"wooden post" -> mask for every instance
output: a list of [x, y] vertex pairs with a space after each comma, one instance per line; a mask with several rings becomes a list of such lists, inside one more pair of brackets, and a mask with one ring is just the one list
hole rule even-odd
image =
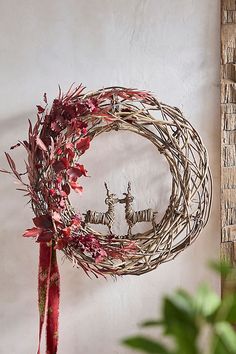
[[[221, 255], [222, 259], [229, 261], [233, 268], [236, 264], [236, 0], [221, 0], [221, 220], [222, 224], [221, 233]], [[222, 283], [222, 293], [236, 291], [236, 279], [234, 278]]]

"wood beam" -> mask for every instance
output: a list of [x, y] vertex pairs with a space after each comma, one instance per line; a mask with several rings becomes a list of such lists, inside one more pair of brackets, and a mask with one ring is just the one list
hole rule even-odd
[[[236, 0], [221, 0], [221, 232], [221, 259], [229, 261], [233, 268], [236, 264]], [[236, 291], [236, 279], [231, 279], [226, 282], [222, 281], [222, 294], [229, 292]]]

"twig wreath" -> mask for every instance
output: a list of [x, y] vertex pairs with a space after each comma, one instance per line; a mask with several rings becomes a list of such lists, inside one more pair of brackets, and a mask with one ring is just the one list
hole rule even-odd
[[[19, 173], [13, 160], [7, 152], [6, 156], [12, 172], [1, 170], [13, 174], [22, 185], [22, 189], [29, 198], [35, 216], [33, 220], [34, 226], [24, 232], [23, 237], [33, 237], [41, 245], [39, 279], [39, 301], [41, 318], [40, 337], [46, 309], [50, 304], [50, 294], [54, 293], [54, 304], [59, 301], [59, 275], [56, 262], [56, 250], [61, 250], [70, 261], [76, 266], [82, 267], [87, 274], [91, 272], [96, 275], [139, 275], [153, 270], [160, 264], [172, 259], [194, 241], [207, 222], [210, 210], [212, 189], [207, 152], [198, 133], [184, 117], [179, 109], [162, 103], [148, 92], [120, 87], [109, 87], [94, 92], [84, 93], [84, 89], [81, 85], [75, 89], [70, 89], [65, 95], [60, 91], [49, 110], [46, 94], [44, 96], [45, 108], [39, 105], [36, 124], [29, 123], [28, 140], [21, 141], [11, 148], [23, 145], [27, 152], [26, 173], [29, 181], [24, 181], [24, 173]], [[168, 163], [172, 181], [171, 193], [168, 206], [161, 221], [156, 223], [155, 218], [156, 212], [151, 209], [134, 211], [132, 206], [133, 198], [130, 181], [127, 187], [127, 191], [121, 199], [111, 192], [105, 183], [107, 194], [105, 202], [109, 210], [104, 213], [88, 210], [85, 215], [73, 208], [70, 201], [70, 194], [72, 190], [78, 193], [83, 193], [82, 178], [87, 175], [86, 169], [80, 162], [81, 155], [85, 154], [96, 137], [101, 134], [112, 131], [124, 130], [137, 134], [149, 140], [156, 148], [158, 153], [163, 155]], [[115, 203], [123, 203], [125, 207], [125, 215], [129, 230], [126, 235], [116, 235], [111, 231], [114, 218], [114, 207]], [[132, 234], [132, 226], [141, 221], [150, 221], [152, 227], [144, 233]], [[107, 234], [97, 232], [90, 225], [99, 223], [107, 225]], [[48, 353], [55, 353], [56, 344], [51, 343], [48, 334]], [[55, 308], [58, 317], [58, 303]]]

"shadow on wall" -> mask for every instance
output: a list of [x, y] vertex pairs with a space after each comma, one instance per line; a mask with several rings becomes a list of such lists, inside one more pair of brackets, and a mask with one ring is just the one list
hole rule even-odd
[[[61, 353], [66, 352], [72, 340], [74, 353], [77, 347], [83, 352], [92, 353], [88, 338], [91, 332], [97, 340], [98, 352], [103, 350], [99, 343], [106, 332], [107, 340], [107, 347], [117, 352], [118, 340], [134, 330], [138, 321], [144, 317], [144, 303], [146, 317], [152, 315], [160, 293], [169, 292], [173, 286], [188, 284], [188, 288], [194, 288], [200, 279], [210, 278], [205, 269], [205, 261], [214, 254], [211, 237], [205, 236], [214, 234], [215, 226], [212, 222], [197, 242], [173, 262], [162, 266], [156, 271], [141, 277], [126, 277], [116, 280], [90, 279], [80, 270], [73, 268], [70, 262], [63, 262], [62, 253], [58, 252], [59, 265], [61, 265], [61, 304], [60, 330], [63, 335], [60, 341]], [[102, 211], [106, 208], [104, 202], [105, 195], [104, 180], [108, 183], [111, 191], [120, 196], [126, 191], [128, 181], [132, 181], [132, 191], [136, 198], [134, 206], [136, 210], [152, 207], [160, 212], [167, 207], [170, 191], [170, 184], [168, 178], [168, 166], [151, 143], [134, 134], [126, 132], [115, 132], [99, 136], [91, 144], [91, 148], [81, 159], [91, 177], [85, 178], [81, 183], [85, 189], [82, 196], [74, 195], [71, 199], [74, 206], [83, 212], [87, 209]], [[2, 285], [0, 314], [4, 321], [5, 334], [2, 348], [11, 347], [8, 352], [17, 353], [17, 349], [9, 338], [10, 334], [9, 328], [20, 336], [24, 336], [22, 329], [29, 332], [27, 341], [35, 351], [38, 319], [37, 306], [37, 276], [38, 248], [33, 241], [21, 237], [22, 232], [32, 225], [32, 212], [26, 204], [27, 200], [19, 191], [15, 191], [15, 186], [10, 176], [2, 174], [0, 178], [1, 208], [0, 219], [1, 265], [0, 280]], [[29, 113], [20, 115], [8, 121], [0, 122], [1, 139], [0, 144], [0, 151], [8, 151], [8, 147], [27, 136], [27, 118], [35, 114]], [[124, 212], [122, 204], [117, 210], [117, 219], [114, 227], [118, 234], [124, 232], [128, 229], [124, 219]], [[17, 148], [11, 152], [17, 164], [23, 169], [25, 156], [23, 148]], [[1, 154], [0, 167], [7, 167], [3, 153]], [[142, 223], [140, 231], [145, 230], [149, 225]], [[125, 348], [118, 353], [127, 353]], [[14, 316], [22, 320], [14, 320]], [[216, 239], [215, 250], [218, 248]], [[191, 267], [186, 266], [191, 262]], [[208, 250], [212, 250], [210, 256]], [[28, 325], [22, 325], [22, 321]]]

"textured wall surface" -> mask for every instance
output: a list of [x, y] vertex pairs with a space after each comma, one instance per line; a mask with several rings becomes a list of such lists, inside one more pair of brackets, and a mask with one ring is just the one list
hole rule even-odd
[[[212, 211], [209, 224], [196, 242], [173, 262], [163, 265], [155, 271], [140, 277], [126, 277], [117, 281], [87, 278], [81, 270], [73, 269], [68, 261], [59, 261], [62, 277], [59, 353], [83, 354], [129, 354], [129, 350], [118, 345], [120, 338], [137, 331], [136, 324], [143, 319], [157, 315], [161, 296], [180, 286], [193, 291], [199, 282], [205, 280], [219, 290], [218, 281], [206, 267], [207, 260], [218, 257], [220, 233], [219, 181], [220, 155], [219, 78], [220, 46], [219, 37], [220, 21], [218, 0], [82, 0], [56, 1], [2, 0], [0, 4], [0, 50], [1, 90], [0, 119], [0, 151], [5, 151], [20, 138], [25, 138], [28, 118], [35, 116], [35, 104], [39, 104], [45, 90], [51, 99], [56, 96], [58, 83], [65, 91], [72, 82], [83, 82], [90, 90], [104, 86], [119, 85], [151, 90], [163, 101], [182, 109], [187, 117], [200, 133], [208, 148], [214, 183], [214, 195]], [[15, 191], [13, 181], [3, 174], [0, 178], [0, 332], [0, 354], [31, 354], [36, 352], [38, 323], [37, 304], [37, 272], [38, 250], [33, 241], [20, 238], [25, 228], [30, 227], [32, 214], [20, 192]], [[120, 194], [124, 192], [128, 180], [133, 181], [137, 210], [148, 206], [156, 209], [161, 213], [167, 205], [169, 194], [168, 169], [153, 147], [141, 138], [123, 134], [98, 137], [84, 161], [91, 177], [84, 182], [86, 191], [82, 199], [74, 198], [74, 203], [84, 212], [88, 207], [104, 211], [104, 179], [108, 182], [111, 189]], [[122, 207], [117, 214], [116, 230], [120, 231], [124, 228]], [[23, 151], [17, 150], [14, 156], [17, 161], [23, 160]], [[1, 153], [0, 165], [7, 167]]]
[[[221, 172], [222, 170], [221, 189], [222, 231], [221, 255], [223, 259], [227, 259], [234, 266], [236, 259], [236, 201], [235, 196], [236, 180], [236, 162], [235, 155], [236, 133], [236, 45], [236, 2], [228, 0], [222, 1], [221, 36], [221, 122], [222, 131], [221, 140]], [[236, 284], [236, 280], [224, 283], [224, 291], [228, 290], [235, 291]]]

